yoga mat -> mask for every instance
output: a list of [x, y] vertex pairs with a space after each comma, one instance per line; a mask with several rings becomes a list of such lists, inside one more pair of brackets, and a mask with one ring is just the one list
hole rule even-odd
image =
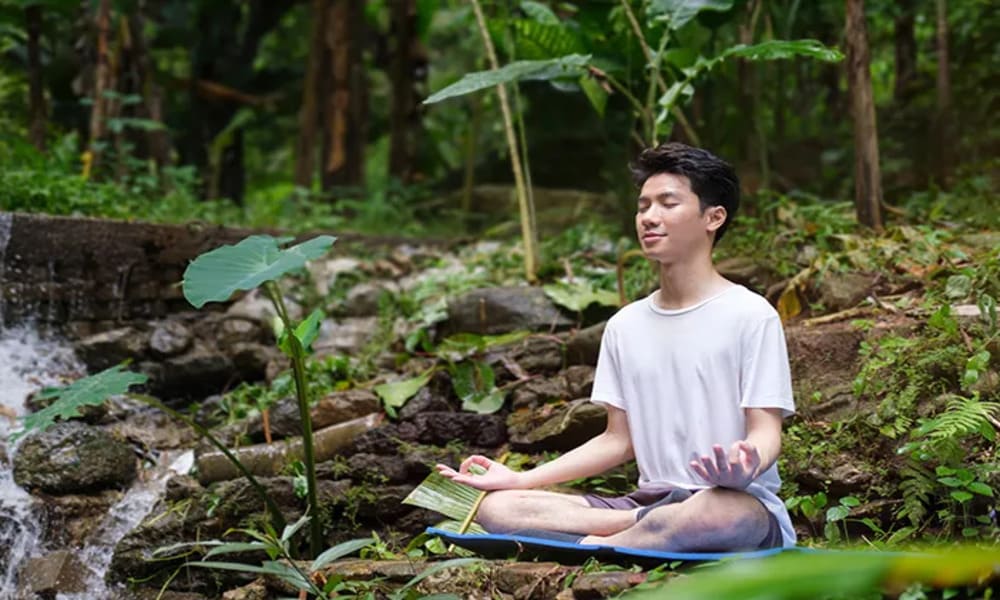
[[696, 562], [713, 561], [731, 558], [752, 558], [768, 556], [780, 553], [785, 548], [778, 548], [741, 552], [668, 552], [612, 546], [581, 544], [515, 534], [460, 534], [430, 526], [425, 533], [438, 536], [446, 542], [475, 552], [489, 558], [516, 558], [550, 560], [566, 564], [579, 564], [593, 557], [603, 562], [619, 564], [635, 564], [654, 567], [670, 561], [692, 561]]

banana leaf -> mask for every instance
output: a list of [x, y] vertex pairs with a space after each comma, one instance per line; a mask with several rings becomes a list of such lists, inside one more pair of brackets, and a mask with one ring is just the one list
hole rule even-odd
[[467, 527], [464, 532], [461, 527], [455, 530], [461, 533], [471, 531], [468, 525], [471, 521], [470, 517], [477, 508], [481, 497], [486, 496], [484, 492], [463, 484], [457, 483], [435, 472], [433, 472], [404, 499], [403, 503], [435, 511], [457, 521]]

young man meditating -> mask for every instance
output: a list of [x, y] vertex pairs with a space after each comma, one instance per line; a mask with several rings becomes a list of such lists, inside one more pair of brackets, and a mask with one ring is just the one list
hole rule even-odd
[[[643, 151], [631, 168], [640, 191], [635, 224], [644, 255], [658, 263], [660, 287], [656, 292], [619, 310], [606, 324], [591, 399], [608, 407], [607, 427], [603, 433], [554, 460], [522, 473], [482, 456], [469, 456], [456, 471], [442, 464], [437, 467], [443, 475], [491, 493], [484, 498], [476, 520], [490, 532], [524, 531], [585, 543], [671, 551], [730, 551], [793, 545], [796, 539], [785, 507], [776, 494], [780, 484], [775, 462], [780, 452], [782, 419], [795, 411], [785, 341], [778, 314], [763, 297], [723, 278], [712, 265], [711, 252], [739, 208], [739, 182], [731, 166], [708, 152], [673, 142]], [[635, 457], [640, 474], [638, 490], [624, 497], [577, 496], [532, 489], [598, 474]], [[473, 463], [487, 470], [483, 475], [469, 473]]]

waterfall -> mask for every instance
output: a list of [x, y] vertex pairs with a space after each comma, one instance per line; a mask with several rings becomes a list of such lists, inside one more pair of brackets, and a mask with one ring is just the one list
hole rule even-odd
[[[36, 554], [42, 537], [42, 526], [33, 498], [13, 482], [12, 457], [17, 448], [7, 447], [7, 439], [19, 426], [15, 418], [27, 412], [24, 403], [29, 394], [43, 387], [63, 384], [65, 378], [78, 376], [83, 370], [67, 341], [56, 338], [40, 336], [32, 324], [23, 324], [7, 329], [0, 328], [0, 599], [14, 598], [17, 572], [24, 560]], [[0, 260], [3, 255], [3, 219], [6, 215], [0, 214]]]

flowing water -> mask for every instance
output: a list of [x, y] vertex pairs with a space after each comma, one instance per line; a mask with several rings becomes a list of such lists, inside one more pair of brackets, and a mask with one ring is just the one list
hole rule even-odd
[[53, 337], [42, 337], [30, 323], [4, 329], [0, 326], [0, 417], [0, 549], [0, 599], [12, 598], [16, 590], [16, 572], [24, 560], [38, 552], [42, 531], [38, 510], [32, 497], [13, 482], [12, 456], [16, 449], [7, 445], [8, 436], [19, 427], [15, 418], [26, 413], [24, 403], [29, 394], [43, 387], [63, 384], [66, 377], [78, 376], [83, 370], [67, 342]]
[[[5, 447], [9, 434], [19, 428], [15, 418], [27, 412], [24, 405], [25, 399], [33, 392], [44, 387], [62, 385], [82, 375], [84, 370], [67, 341], [56, 336], [40, 334], [33, 324], [23, 324], [5, 329], [0, 325], [0, 448], [0, 600], [11, 600], [17, 596], [17, 576], [19, 568], [29, 558], [45, 554], [47, 549], [43, 547], [43, 526], [37, 501], [13, 482], [12, 459], [17, 447]], [[166, 452], [160, 456], [159, 465], [147, 470], [117, 504], [113, 506], [78, 555], [88, 570], [86, 594], [59, 594], [59, 600], [87, 600], [110, 597], [113, 593], [106, 588], [103, 579], [116, 543], [145, 516], [163, 492], [166, 479], [174, 473], [186, 473], [190, 468], [193, 457], [191, 451], [169, 457]]]

